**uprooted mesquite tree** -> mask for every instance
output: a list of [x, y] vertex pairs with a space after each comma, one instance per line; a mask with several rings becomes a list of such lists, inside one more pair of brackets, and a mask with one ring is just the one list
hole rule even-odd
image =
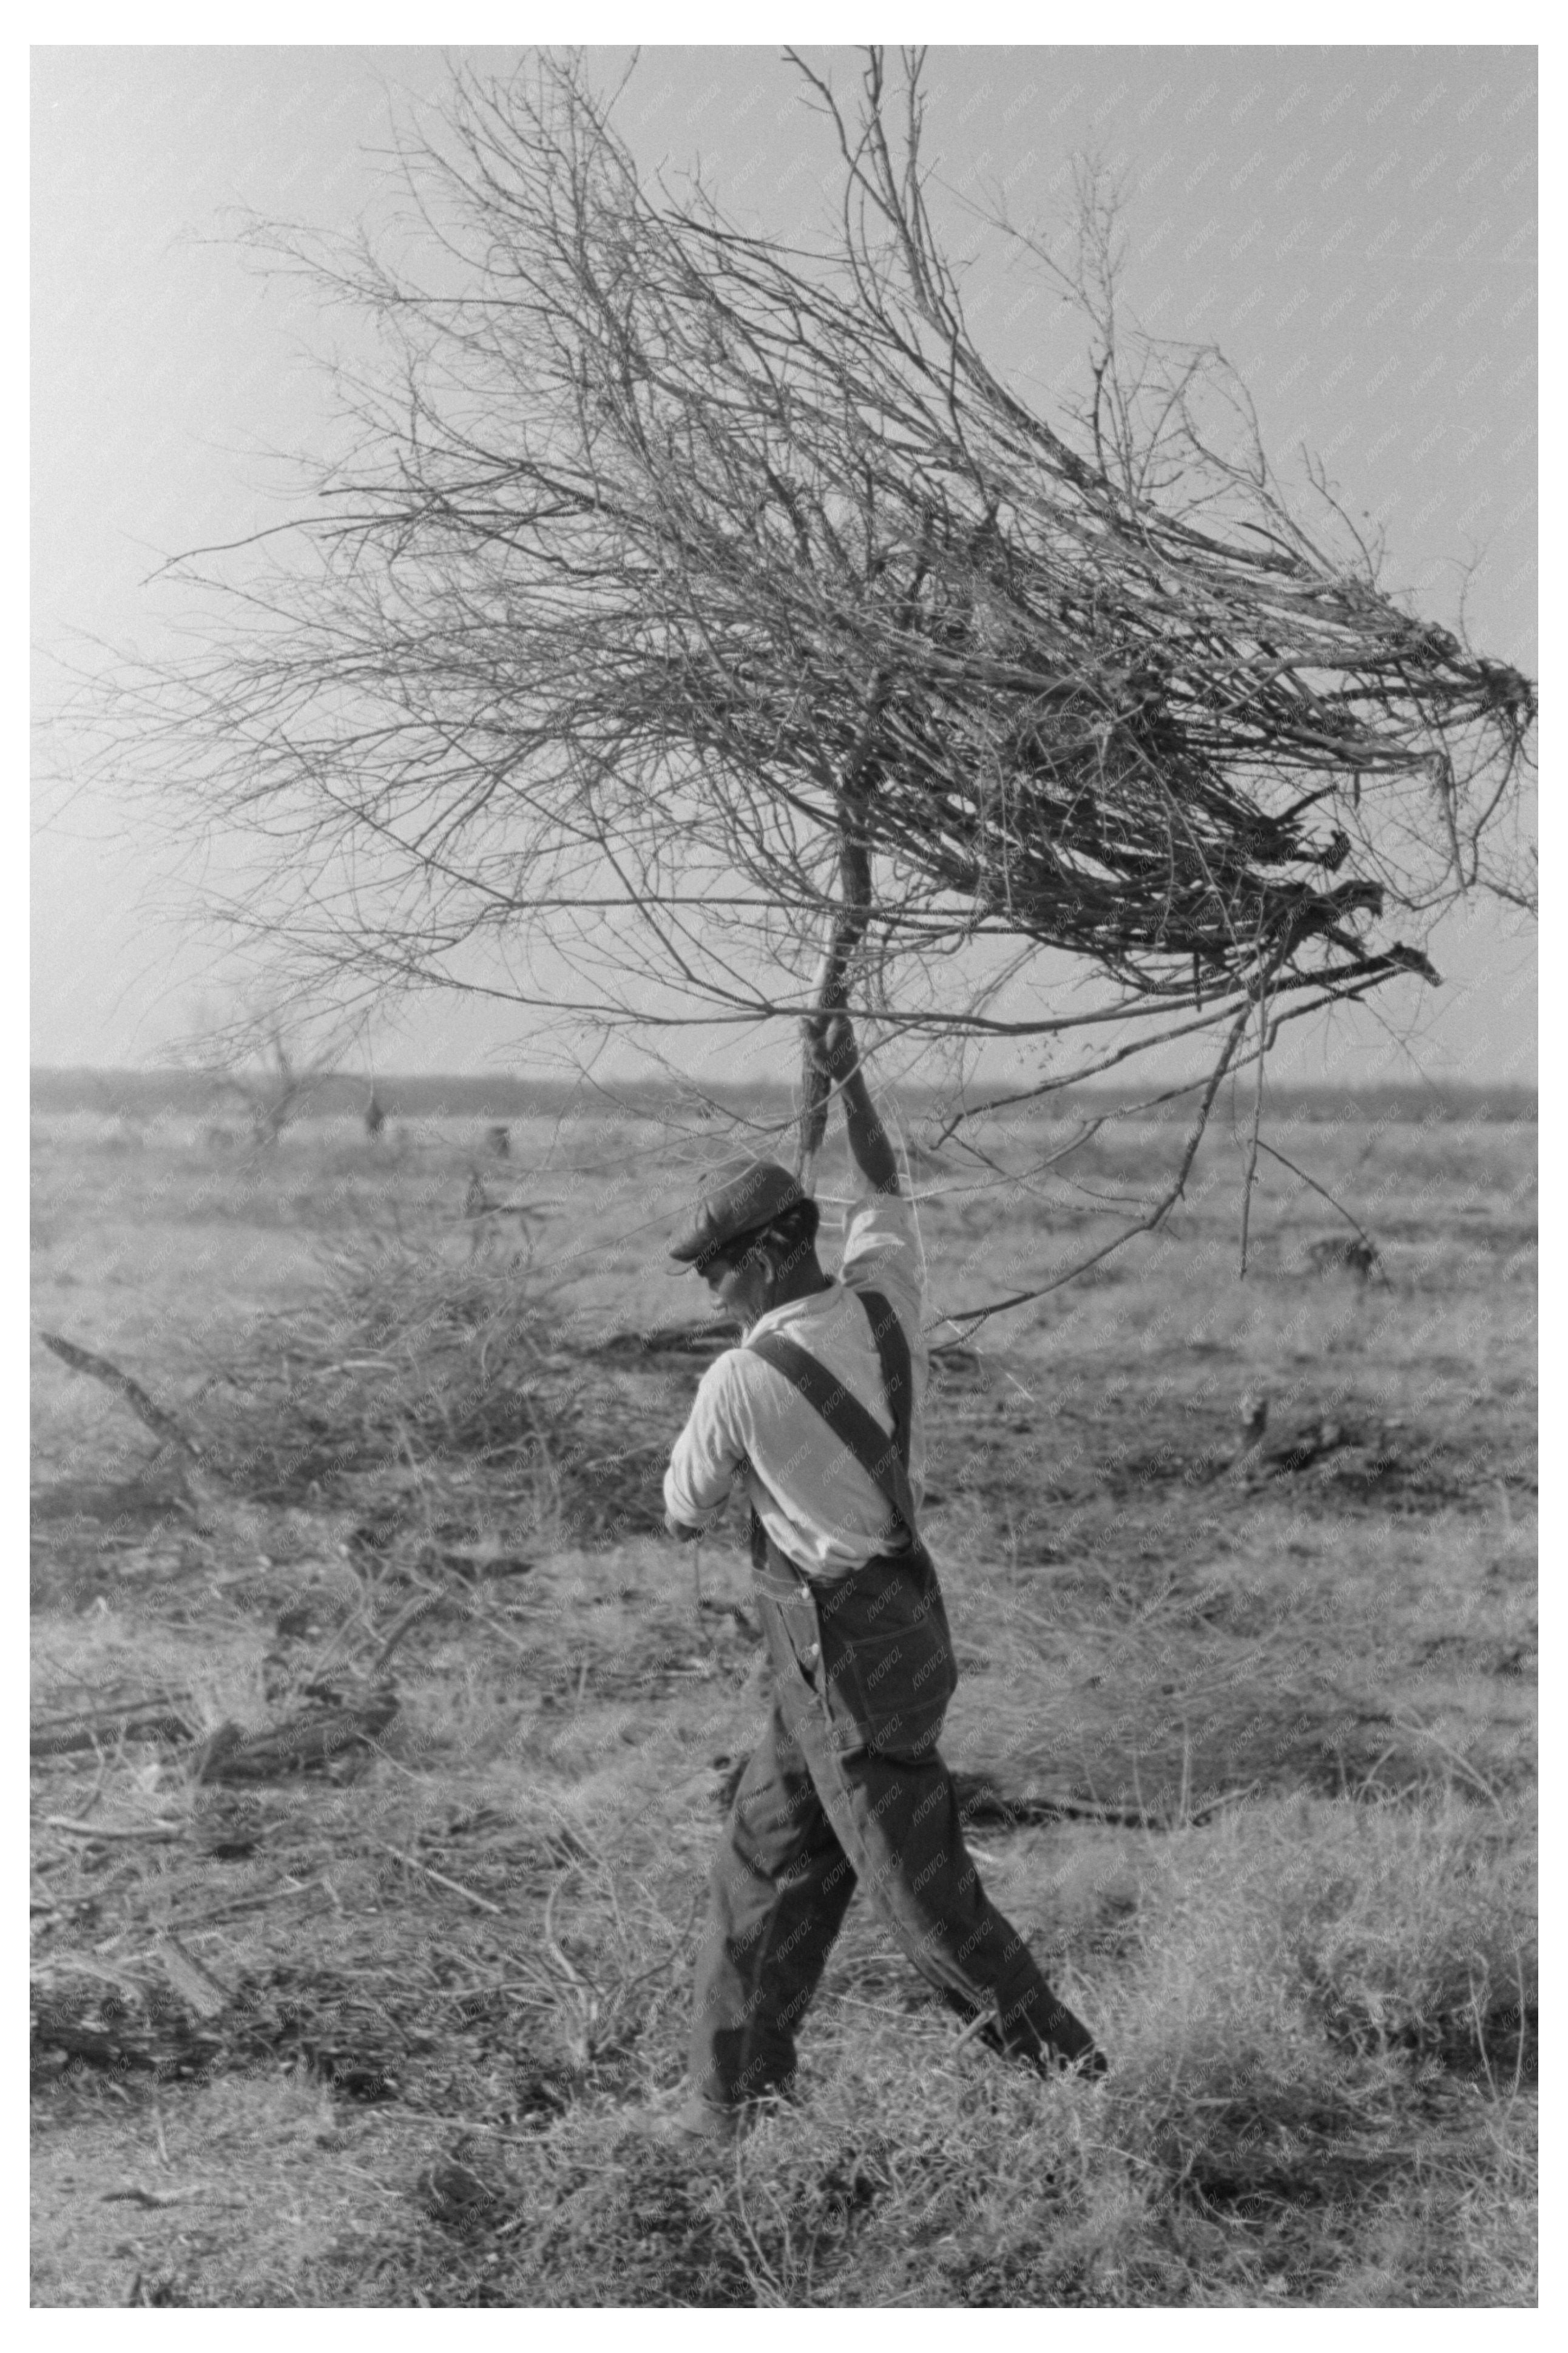
[[[638, 1029], [751, 1024], [849, 1005], [895, 1034], [941, 1040], [1084, 1036], [1043, 1083], [1062, 1086], [1177, 1038], [1213, 1037], [1199, 1127], [1225, 1071], [1263, 1056], [1281, 1022], [1430, 969], [1422, 943], [1436, 913], [1465, 891], [1530, 898], [1520, 826], [1535, 697], [1529, 681], [1404, 609], [1321, 480], [1287, 493], [1265, 458], [1245, 395], [1217, 356], [1123, 334], [1106, 214], [1086, 201], [1079, 267], [1059, 280], [1083, 319], [1083, 398], [1042, 416], [987, 364], [927, 210], [918, 57], [894, 77], [873, 50], [853, 111], [798, 59], [803, 99], [839, 144], [843, 204], [835, 234], [810, 254], [739, 232], [705, 195], [646, 184], [576, 62], [542, 57], [501, 84], [461, 74], [438, 132], [402, 159], [418, 206], [394, 236], [283, 246], [379, 330], [384, 366], [361, 372], [353, 451], [324, 478], [286, 558], [218, 574], [242, 622], [185, 670], [150, 681], [139, 709], [162, 788], [188, 786], [214, 822], [260, 837], [265, 881], [242, 913], [352, 991], [468, 985]], [[823, 1097], [808, 1056], [800, 1149], [821, 1141]], [[547, 983], [527, 976], [539, 939], [558, 960]], [[1095, 986], [1064, 990], [1062, 955]]]

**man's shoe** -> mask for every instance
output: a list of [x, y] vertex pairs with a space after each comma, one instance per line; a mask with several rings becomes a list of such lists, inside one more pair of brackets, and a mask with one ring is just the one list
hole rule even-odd
[[1008, 2057], [1020, 2058], [1044, 2075], [1068, 2074], [1096, 2080], [1107, 2073], [1107, 2057], [1086, 2027], [1053, 1994], [1047, 2006], [1037, 2008], [1033, 2015], [1013, 2020], [1005, 2030], [993, 2024], [981, 2038]]
[[1108, 2070], [1106, 2056], [1086, 2026], [1054, 1997], [1052, 2009], [1039, 2022], [1044, 2031], [1039, 2049], [1030, 2054], [1043, 2073], [1066, 2073], [1088, 2079], [1103, 2078]]

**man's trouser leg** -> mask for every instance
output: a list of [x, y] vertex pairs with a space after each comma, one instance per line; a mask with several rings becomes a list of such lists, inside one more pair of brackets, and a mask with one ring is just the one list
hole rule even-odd
[[802, 1751], [787, 1727], [776, 1695], [768, 1724], [743, 1774], [712, 1874], [708, 1924], [698, 1959], [691, 2042], [690, 2077], [694, 2088], [714, 2104], [732, 2105], [788, 2084], [795, 2067], [795, 2029], [810, 2000], [854, 1889], [855, 1876], [823, 1809]]
[[747, 1769], [714, 1875], [713, 1910], [699, 1970], [693, 2045], [693, 2079], [708, 2098], [729, 2102], [788, 2080], [794, 2060], [793, 2032], [817, 1983], [855, 1879], [864, 1883], [920, 1972], [967, 2016], [991, 2018], [986, 2039], [1023, 2055], [1075, 2058], [1093, 2050], [1092, 2038], [1053, 1993], [1022, 1937], [987, 1897], [964, 1844], [953, 1783], [935, 1745], [957, 1675], [938, 1586], [928, 1558], [882, 1558], [815, 1593], [772, 1547], [757, 1588], [773, 1662], [777, 1690], [768, 1736]]

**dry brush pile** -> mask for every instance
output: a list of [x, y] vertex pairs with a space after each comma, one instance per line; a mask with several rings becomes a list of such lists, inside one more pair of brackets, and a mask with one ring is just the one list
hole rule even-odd
[[111, 1386], [202, 1489], [278, 1505], [364, 1506], [370, 1544], [394, 1524], [456, 1540], [502, 1529], [514, 1541], [599, 1543], [662, 1525], [659, 1457], [700, 1364], [726, 1337], [703, 1324], [644, 1332], [607, 1332], [574, 1309], [565, 1287], [524, 1253], [504, 1260], [463, 1258], [439, 1239], [422, 1243], [392, 1232], [357, 1232], [319, 1250], [314, 1282], [302, 1297], [257, 1318], [220, 1354], [192, 1349], [182, 1370], [191, 1400], [174, 1413], [119, 1366], [52, 1334], [42, 1336], [62, 1362]]
[[[1430, 969], [1423, 941], [1442, 909], [1476, 890], [1528, 905], [1531, 681], [1408, 609], [1383, 580], [1383, 558], [1319, 476], [1292, 487], [1270, 465], [1245, 391], [1212, 350], [1153, 343], [1122, 317], [1115, 208], [1086, 188], [1075, 262], [992, 223], [1079, 324], [1081, 392], [1044, 414], [980, 348], [933, 217], [919, 59], [897, 78], [874, 49], [853, 109], [804, 65], [800, 88], [840, 150], [840, 219], [810, 251], [736, 228], [700, 187], [680, 195], [642, 177], [579, 61], [536, 56], [503, 81], [461, 71], [441, 116], [403, 150], [423, 227], [337, 239], [259, 229], [258, 243], [375, 328], [386, 365], [344, 390], [356, 428], [285, 563], [189, 572], [217, 597], [211, 654], [116, 690], [112, 758], [149, 765], [160, 805], [257, 839], [264, 879], [234, 916], [349, 994], [470, 986], [656, 1036], [658, 1024], [748, 1025], [845, 1003], [927, 1044], [1075, 1035], [1084, 1054], [1054, 1088], [1172, 1038], [1202, 1039], [1220, 1071], [1265, 1055], [1279, 1023]], [[527, 959], [546, 939], [573, 980], [546, 987]], [[1067, 997], [1054, 955], [1091, 984]]]

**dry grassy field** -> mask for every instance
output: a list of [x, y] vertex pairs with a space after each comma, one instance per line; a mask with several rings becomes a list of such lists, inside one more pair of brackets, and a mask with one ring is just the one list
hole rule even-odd
[[[800, 2098], [721, 2160], [682, 2167], [632, 2129], [641, 2105], [678, 2080], [707, 1857], [766, 1697], [737, 1513], [693, 1556], [659, 1535], [658, 1474], [702, 1365], [701, 1348], [638, 1341], [705, 1312], [662, 1268], [662, 1243], [707, 1140], [634, 1120], [514, 1121], [504, 1161], [477, 1120], [303, 1121], [262, 1153], [198, 1118], [48, 1113], [35, 1120], [35, 1324], [129, 1374], [189, 1442], [161, 1442], [125, 1394], [34, 1347], [34, 2300], [48, 2306], [1496, 2306], [1534, 2301], [1534, 1126], [1364, 1120], [1267, 1131], [1376, 1236], [1377, 1268], [1313, 1267], [1313, 1245], [1351, 1230], [1293, 1170], [1265, 1160], [1245, 1281], [1237, 1280], [1238, 1145], [1214, 1135], [1169, 1228], [938, 1359], [927, 1521], [964, 1674], [945, 1736], [985, 1879], [1110, 2054], [1105, 2084], [1042, 2086], [969, 2042], [857, 1903], [803, 2038]], [[1044, 1201], [948, 1150], [915, 1159], [936, 1309], [954, 1311], [1044, 1279], [1155, 1193], [1180, 1132], [1118, 1123], [1060, 1163]], [[1033, 1167], [1074, 1132], [1037, 1119], [989, 1142], [1002, 1174]]]

